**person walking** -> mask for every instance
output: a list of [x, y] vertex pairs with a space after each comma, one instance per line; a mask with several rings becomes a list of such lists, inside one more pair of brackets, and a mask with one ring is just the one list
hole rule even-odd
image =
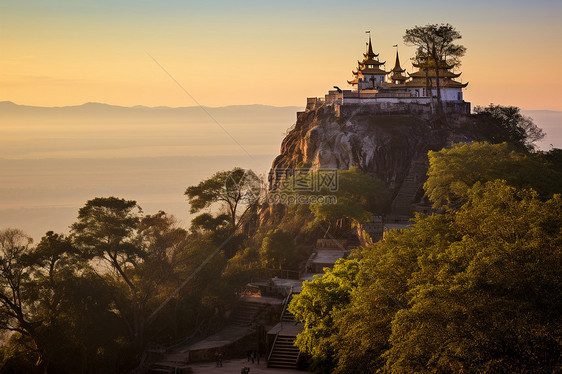
[[220, 352], [218, 355], [218, 366], [221, 367], [223, 366], [223, 359], [224, 357], [223, 352]]

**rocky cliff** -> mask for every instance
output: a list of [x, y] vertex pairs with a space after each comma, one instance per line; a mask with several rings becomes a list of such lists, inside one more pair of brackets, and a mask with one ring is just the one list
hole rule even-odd
[[[374, 114], [360, 108], [340, 116], [328, 105], [323, 105], [314, 109], [298, 113], [296, 123], [282, 142], [280, 155], [273, 161], [272, 176], [281, 175], [285, 169], [301, 167], [346, 169], [355, 166], [385, 181], [397, 197], [404, 181], [408, 181], [408, 195], [415, 195], [418, 188], [413, 188], [412, 183], [420, 187], [423, 183], [423, 178], [417, 178], [412, 182], [412, 174], [419, 175], [426, 159], [428, 150], [438, 150], [454, 142], [482, 140], [475, 129], [477, 127], [469, 115], [450, 115], [445, 124], [438, 125], [430, 116], [415, 114]], [[401, 199], [411, 199], [402, 195]], [[274, 176], [272, 182], [272, 186], [275, 182]]]

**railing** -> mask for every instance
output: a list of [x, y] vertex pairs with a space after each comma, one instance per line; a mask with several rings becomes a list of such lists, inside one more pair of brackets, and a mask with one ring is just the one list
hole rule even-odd
[[291, 286], [289, 293], [285, 299], [283, 303], [283, 306], [279, 320], [282, 321], [283, 316], [286, 310], [289, 303], [291, 297], [293, 293], [293, 286]]
[[268, 363], [266, 364], [268, 365], [275, 347], [275, 345], [279, 335], [279, 333], [278, 331], [276, 335], [270, 351], [267, 359]]

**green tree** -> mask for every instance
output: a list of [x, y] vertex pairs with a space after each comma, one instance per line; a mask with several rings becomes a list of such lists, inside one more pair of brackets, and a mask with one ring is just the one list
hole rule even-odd
[[228, 171], [221, 171], [216, 173], [211, 177], [201, 182], [197, 185], [188, 187], [185, 192], [191, 206], [190, 213], [196, 213], [217, 203], [222, 210], [229, 216], [230, 230], [235, 231], [254, 205], [258, 202], [261, 191], [261, 181], [250, 168], [246, 170], [238, 167]]
[[452, 149], [446, 149], [436, 152], [432, 151], [428, 152], [430, 165], [427, 173], [428, 177], [424, 187], [426, 193], [436, 208], [458, 209], [466, 200], [469, 189], [477, 182], [484, 182], [496, 179], [503, 179], [513, 186], [520, 188], [533, 188], [538, 191], [542, 198], [548, 198], [554, 193], [562, 193], [562, 173], [551, 168], [548, 163], [539, 155], [527, 155], [511, 151], [506, 143], [498, 144], [481, 143], [465, 144], [456, 144]]
[[338, 171], [339, 175], [339, 184], [337, 190], [332, 192], [324, 189], [320, 192], [325, 196], [336, 196], [337, 202], [330, 201], [310, 204], [310, 209], [314, 216], [315, 222], [327, 224], [327, 231], [333, 228], [343, 228], [343, 221], [366, 222], [374, 212], [381, 212], [389, 201], [390, 194], [385, 184], [381, 181], [363, 172], [355, 166], [348, 170]]
[[123, 347], [117, 342], [124, 334], [120, 320], [112, 310], [111, 289], [78, 254], [68, 237], [48, 231], [32, 252], [33, 265], [33, 279], [29, 286], [27, 304], [35, 319], [40, 322], [41, 339], [47, 348], [46, 353], [48, 360], [47, 371], [67, 373], [82, 372], [92, 372], [92, 367], [113, 373], [119, 361], [118, 351]]
[[[121, 316], [128, 329], [130, 342], [141, 347], [145, 338], [143, 337], [146, 301], [141, 296], [140, 291], [133, 274], [133, 269], [142, 261], [144, 254], [141, 247], [135, 238], [140, 218], [141, 209], [135, 201], [110, 197], [108, 198], [97, 198], [87, 201], [84, 207], [79, 210], [78, 220], [71, 227], [73, 241], [84, 257], [91, 260], [101, 260], [110, 265], [115, 280], [124, 282], [124, 290], [126, 296], [114, 298]], [[122, 287], [117, 283], [115, 285], [117, 290]]]
[[333, 357], [338, 348], [337, 329], [334, 325], [334, 316], [337, 311], [343, 310], [351, 303], [351, 294], [357, 283], [356, 277], [359, 271], [358, 261], [341, 259], [336, 262], [333, 269], [325, 268], [325, 274], [311, 281], [303, 282], [302, 291], [294, 296], [289, 306], [289, 311], [294, 315], [296, 320], [302, 322], [304, 326], [303, 332], [298, 335], [295, 343], [300, 350], [314, 357], [316, 370], [330, 373], [334, 366]]
[[229, 227], [230, 220], [230, 216], [226, 214], [220, 214], [216, 217], [209, 213], [202, 213], [192, 219], [191, 224], [191, 231], [197, 233], [201, 233], [221, 231]]
[[15, 332], [4, 351], [6, 368], [12, 365], [34, 367], [37, 371], [62, 373], [89, 372], [95, 367], [109, 373], [114, 372], [118, 359], [117, 354], [119, 347], [115, 340], [119, 338], [119, 325], [116, 317], [111, 310], [110, 291], [102, 280], [92, 272], [90, 268], [76, 256], [77, 252], [66, 237], [49, 231], [35, 248], [30, 246], [30, 239], [19, 230], [7, 229], [0, 234], [4, 265], [1, 271], [1, 278], [6, 281], [4, 291], [9, 290], [8, 294], [4, 293], [1, 299], [5, 321], [0, 328]]
[[487, 107], [477, 106], [473, 110], [481, 120], [486, 128], [486, 133], [489, 137], [491, 142], [496, 143], [507, 142], [518, 148], [521, 152], [535, 149], [535, 142], [544, 138], [545, 134], [533, 121], [530, 117], [523, 116], [518, 107], [510, 106], [504, 106], [491, 104]]
[[39, 329], [40, 323], [32, 318], [27, 312], [26, 288], [31, 280], [32, 272], [30, 255], [32, 248], [32, 239], [20, 230], [16, 229], [4, 229], [0, 233], [0, 329], [18, 333], [32, 343], [34, 352], [38, 356], [37, 364], [43, 367], [46, 363], [46, 350], [41, 341]]
[[277, 269], [292, 268], [297, 264], [299, 259], [293, 239], [288, 233], [280, 229], [275, 229], [268, 232], [264, 238], [259, 252], [262, 263], [266, 267]]
[[330, 284], [321, 278], [304, 285], [303, 291], [291, 304], [290, 309], [306, 326], [296, 341], [299, 347], [324, 364], [318, 371], [339, 373], [480, 372], [486, 373], [509, 372], [525, 372], [534, 373], [555, 372], [560, 369], [562, 345], [559, 337], [562, 327], [559, 317], [562, 305], [559, 295], [562, 282], [562, 271], [559, 264], [562, 259], [562, 200], [559, 194], [543, 202], [533, 190], [518, 189], [499, 180], [483, 183], [477, 182], [467, 191], [465, 204], [456, 211], [447, 214], [417, 217], [411, 229], [393, 231], [382, 241], [363, 249], [356, 260], [359, 271], [345, 269], [338, 278], [354, 279], [343, 294], [337, 283]]
[[[407, 29], [403, 38], [405, 43], [417, 47], [416, 54], [416, 59], [426, 66], [426, 71], [433, 67], [435, 74], [435, 83], [437, 94], [437, 101], [438, 115], [442, 116], [443, 111], [442, 107], [440, 70], [443, 64], [454, 66], [460, 65], [460, 57], [464, 56], [466, 50], [465, 46], [453, 43], [462, 38], [461, 34], [450, 24], [429, 24], [425, 26], [416, 26], [410, 29]], [[426, 79], [429, 77], [426, 72]]]
[[419, 257], [420, 269], [411, 281], [410, 308], [399, 312], [392, 323], [391, 347], [386, 355], [388, 372], [470, 372], [476, 370], [487, 373], [506, 372], [523, 372], [534, 373], [551, 372], [560, 366], [561, 343], [558, 335], [562, 327], [558, 318], [562, 305], [559, 294], [562, 277], [562, 271], [558, 265], [562, 259], [559, 242], [562, 238], [562, 201], [559, 195], [543, 203], [533, 191], [515, 189], [500, 180], [483, 184], [478, 183], [469, 191], [467, 203], [452, 217], [451, 228], [459, 235], [443, 251], [427, 250]]

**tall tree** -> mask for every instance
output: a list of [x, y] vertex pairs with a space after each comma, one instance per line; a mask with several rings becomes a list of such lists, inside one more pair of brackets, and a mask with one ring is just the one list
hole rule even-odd
[[145, 306], [142, 302], [139, 288], [135, 281], [133, 270], [142, 260], [144, 254], [140, 245], [136, 239], [136, 234], [140, 220], [140, 208], [135, 201], [110, 197], [90, 199], [79, 211], [78, 220], [71, 226], [73, 241], [85, 258], [104, 261], [109, 264], [117, 279], [125, 283], [130, 299], [126, 298], [121, 300], [117, 296], [116, 301], [122, 314], [123, 321], [127, 324], [130, 334], [130, 338], [133, 343], [142, 345], [145, 313]]
[[85, 373], [90, 371], [92, 366], [109, 373], [114, 372], [118, 359], [119, 344], [115, 342], [123, 336], [123, 330], [120, 321], [112, 309], [111, 290], [84, 260], [68, 238], [48, 231], [31, 253], [32, 279], [27, 288], [27, 311], [40, 325], [40, 339], [45, 349], [46, 365], [47, 371], [65, 373], [80, 372]]
[[430, 166], [428, 172], [428, 178], [423, 187], [435, 208], [457, 209], [466, 201], [468, 190], [477, 182], [484, 182], [499, 179], [506, 180], [510, 185], [520, 188], [534, 188], [542, 198], [549, 198], [555, 193], [562, 193], [562, 173], [552, 169], [546, 161], [539, 155], [528, 155], [512, 151], [507, 143], [497, 144], [491, 144], [484, 142], [478, 142], [470, 145], [464, 144], [456, 144], [452, 149], [444, 149], [438, 152], [430, 151], [429, 156]]
[[357, 260], [340, 259], [335, 264], [333, 269], [327, 269], [324, 275], [313, 280], [303, 282], [302, 292], [294, 296], [289, 306], [289, 311], [295, 315], [295, 319], [304, 324], [304, 329], [297, 337], [295, 343], [301, 351], [305, 352], [313, 357], [316, 372], [333, 372], [335, 353], [340, 349], [337, 336], [338, 329], [334, 324], [335, 317], [338, 311], [345, 310], [350, 303], [353, 290], [357, 285], [357, 276], [360, 269]]
[[[365, 173], [356, 167], [351, 167], [349, 170], [337, 171], [338, 175], [338, 184], [336, 190], [332, 192], [325, 188], [320, 191], [326, 201], [314, 202], [310, 203], [310, 210], [313, 214], [316, 222], [326, 224], [328, 230], [334, 229], [345, 232], [348, 228], [344, 226], [344, 222], [363, 222], [368, 221], [369, 217], [376, 212], [382, 212], [389, 201], [390, 193], [384, 182]], [[337, 200], [331, 201], [327, 198], [331, 196], [335, 196]]]
[[290, 309], [304, 325], [304, 330], [297, 338], [297, 346], [331, 366], [319, 372], [342, 373], [406, 373], [419, 372], [428, 373], [477, 372], [544, 373], [559, 372], [562, 348], [560, 340], [562, 302], [560, 296], [562, 280], [560, 243], [562, 239], [562, 200], [558, 194], [546, 201], [541, 200], [534, 191], [513, 188], [500, 180], [476, 184], [467, 192], [467, 202], [453, 214], [418, 216], [411, 230], [392, 230], [385, 239], [361, 251], [359, 260], [344, 260], [355, 267], [347, 269], [340, 263], [324, 276], [304, 284], [301, 294], [294, 297]]
[[[0, 311], [2, 315], [0, 329], [14, 332], [7, 346], [7, 363], [11, 362], [18, 366], [28, 365], [37, 371], [63, 373], [90, 372], [90, 368], [94, 366], [110, 373], [114, 371], [118, 348], [116, 341], [121, 336], [117, 318], [111, 310], [110, 291], [101, 279], [93, 274], [90, 268], [76, 256], [76, 251], [67, 237], [49, 231], [35, 248], [30, 245], [30, 239], [19, 230], [8, 229], [0, 232], [0, 281]], [[25, 351], [28, 355], [18, 355], [17, 351]]]
[[541, 140], [545, 135], [544, 131], [535, 124], [531, 118], [525, 116], [520, 113], [520, 108], [513, 106], [504, 106], [491, 104], [487, 107], [476, 106], [474, 109], [475, 113], [483, 120], [483, 126], [486, 126], [485, 130], [490, 139], [494, 143], [507, 142], [518, 148], [518, 150], [525, 152], [534, 150], [536, 141]]
[[268, 232], [264, 238], [259, 252], [263, 265], [266, 267], [278, 269], [291, 268], [295, 265], [295, 260], [298, 260], [298, 255], [292, 237], [286, 232], [280, 229], [275, 229]]
[[196, 213], [217, 203], [222, 210], [229, 216], [229, 221], [232, 232], [236, 230], [241, 222], [251, 210], [253, 206], [257, 203], [261, 192], [261, 181], [252, 170], [237, 167], [229, 171], [221, 171], [216, 173], [208, 179], [204, 180], [197, 185], [188, 187], [185, 192], [191, 207], [189, 212]]
[[441, 118], [443, 111], [441, 94], [440, 69], [444, 64], [456, 66], [460, 65], [460, 59], [465, 53], [467, 49], [463, 46], [458, 44], [454, 44], [455, 41], [462, 38], [461, 34], [450, 24], [429, 24], [425, 26], [417, 26], [406, 30], [404, 37], [404, 42], [408, 45], [412, 45], [417, 47], [416, 55], [415, 59], [426, 64], [428, 68], [432, 67], [435, 72], [435, 80], [437, 95], [437, 108], [439, 117]]
[[16, 332], [31, 340], [38, 358], [38, 364], [43, 366], [46, 353], [39, 338], [39, 330], [40, 324], [31, 317], [27, 312], [26, 288], [31, 280], [32, 272], [30, 255], [32, 250], [32, 239], [19, 229], [5, 229], [0, 232], [0, 329]]

